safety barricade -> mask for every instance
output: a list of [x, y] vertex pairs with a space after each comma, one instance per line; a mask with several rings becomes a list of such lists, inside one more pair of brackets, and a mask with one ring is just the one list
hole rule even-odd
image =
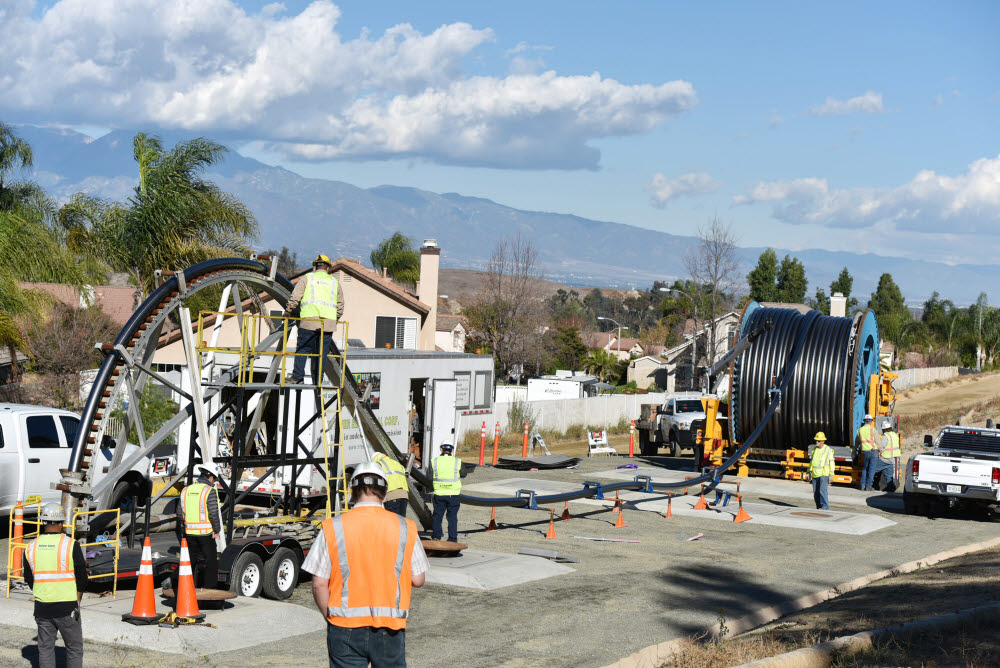
[[608, 443], [607, 431], [588, 431], [588, 457], [602, 454], [611, 455], [617, 455], [617, 450]]

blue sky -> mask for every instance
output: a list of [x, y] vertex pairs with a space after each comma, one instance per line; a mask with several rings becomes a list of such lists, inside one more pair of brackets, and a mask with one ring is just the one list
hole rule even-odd
[[296, 2], [274, 3], [207, 0], [187, 5], [139, 0], [68, 0], [37, 4], [0, 1], [0, 40], [28, 57], [0, 63], [0, 118], [81, 127], [165, 127], [220, 138], [254, 157], [308, 175], [368, 186], [390, 184], [487, 197], [518, 208], [564, 212], [690, 235], [716, 215], [733, 226], [743, 245], [866, 251], [954, 263], [996, 263], [1000, 216], [1000, 6], [995, 2], [686, 3], [644, 2]]

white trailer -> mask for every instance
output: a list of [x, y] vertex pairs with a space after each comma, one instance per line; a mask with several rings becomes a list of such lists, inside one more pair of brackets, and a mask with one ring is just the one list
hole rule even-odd
[[571, 374], [566, 373], [529, 379], [527, 385], [527, 401], [533, 401], [582, 398], [588, 396], [593, 396], [597, 393], [595, 386], [599, 380], [595, 377], [583, 374]]

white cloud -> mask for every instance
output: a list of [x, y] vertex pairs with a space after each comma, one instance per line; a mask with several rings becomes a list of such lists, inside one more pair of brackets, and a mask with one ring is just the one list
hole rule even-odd
[[[150, 125], [263, 139], [293, 155], [309, 159], [427, 158], [444, 163], [533, 168], [596, 168], [601, 154], [588, 143], [597, 138], [641, 133], [698, 103], [690, 82], [628, 85], [599, 76], [560, 76], [553, 72], [533, 73], [536, 63], [518, 61], [523, 71], [506, 77], [467, 77], [462, 64], [479, 46], [494, 39], [493, 31], [455, 22], [424, 35], [408, 24], [396, 25], [377, 37], [367, 33], [346, 42], [337, 31], [341, 10], [327, 0], [318, 0], [292, 16], [280, 2], [267, 5], [258, 13], [249, 13], [230, 0], [176, 3], [157, 0], [62, 0], [33, 16], [33, 3], [25, 2], [0, 10], [0, 44], [19, 57], [0, 59], [0, 113], [33, 121], [132, 127]], [[526, 46], [514, 48], [512, 55], [546, 48]]]
[[830, 115], [842, 115], [854, 113], [860, 113], [873, 114], [884, 113], [883, 100], [882, 94], [868, 91], [862, 95], [844, 101], [829, 97], [823, 104], [809, 108], [808, 113], [815, 116]]
[[672, 180], [661, 173], [656, 173], [644, 189], [651, 193], [651, 204], [658, 208], [663, 208], [673, 198], [683, 195], [696, 195], [712, 193], [720, 188], [721, 184], [706, 173], [688, 173]]
[[889, 188], [865, 188], [831, 189], [826, 179], [806, 178], [789, 181], [761, 182], [751, 187], [748, 194], [733, 197], [733, 205], [750, 204], [756, 202], [772, 202], [776, 219], [789, 223], [818, 224], [834, 227], [864, 228], [886, 221], [893, 223], [896, 229], [939, 233], [946, 230], [954, 234], [1000, 234], [1000, 157], [978, 159], [970, 164], [964, 173], [954, 176], [941, 175], [929, 170], [920, 171], [909, 183]]

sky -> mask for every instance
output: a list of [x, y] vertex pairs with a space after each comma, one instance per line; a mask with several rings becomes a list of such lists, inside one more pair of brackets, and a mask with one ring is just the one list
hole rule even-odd
[[485, 197], [516, 208], [567, 213], [689, 236], [717, 217], [732, 228], [741, 245], [858, 251], [959, 264], [998, 264], [1000, 232], [1000, 2], [591, 2], [391, 2], [387, 1], [307, 2], [112, 0], [0, 1], [0, 121], [73, 127], [96, 135], [111, 128], [177, 129], [226, 142], [246, 155], [312, 177], [340, 180], [364, 187], [388, 184]]

